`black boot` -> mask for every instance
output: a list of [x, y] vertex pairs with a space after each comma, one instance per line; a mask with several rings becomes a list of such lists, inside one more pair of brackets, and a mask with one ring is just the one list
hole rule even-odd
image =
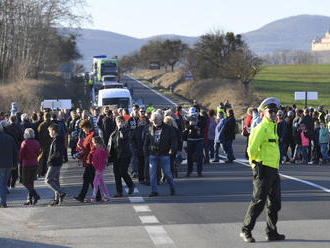
[[29, 191], [27, 198], [27, 201], [23, 204], [26, 205], [32, 205], [32, 195]]
[[37, 204], [38, 200], [40, 200], [40, 197], [34, 189], [34, 198], [33, 205]]

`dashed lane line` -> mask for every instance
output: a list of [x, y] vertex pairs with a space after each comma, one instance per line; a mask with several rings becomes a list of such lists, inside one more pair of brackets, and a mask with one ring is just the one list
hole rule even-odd
[[[321, 190], [327, 193], [330, 193], [330, 189], [327, 188], [312, 182], [305, 180], [290, 176], [280, 173], [279, 174], [280, 176], [291, 180], [305, 184]], [[243, 165], [249, 167], [251, 167], [252, 166], [248, 164], [244, 161], [248, 161], [244, 159], [236, 159], [235, 162]]]
[[145, 205], [135, 205], [137, 206], [133, 206], [134, 210], [138, 213], [149, 212], [151, 212], [151, 210], [149, 206]]
[[174, 244], [173, 240], [169, 237], [166, 231], [163, 226], [145, 226], [145, 228], [150, 237], [156, 246], [165, 245], [174, 245]]
[[[150, 238], [153, 242], [155, 246], [160, 246], [165, 245], [173, 247], [176, 247], [173, 241], [169, 236], [168, 234], [162, 225], [154, 225], [160, 223], [156, 216], [152, 215], [142, 215], [144, 216], [139, 216], [141, 223], [145, 225], [144, 227]], [[150, 207], [147, 205], [135, 205], [133, 207], [137, 214], [138, 213], [150, 213], [151, 211]], [[137, 196], [128, 197], [128, 198], [131, 203], [141, 203], [145, 202], [143, 198], [144, 197]], [[125, 191], [128, 192], [129, 190], [125, 182], [122, 182]], [[136, 188], [135, 187], [134, 193], [139, 193], [138, 189]]]
[[141, 220], [142, 224], [158, 224], [159, 222], [159, 220], [155, 217], [157, 216], [151, 215], [147, 216], [139, 216], [140, 220]]

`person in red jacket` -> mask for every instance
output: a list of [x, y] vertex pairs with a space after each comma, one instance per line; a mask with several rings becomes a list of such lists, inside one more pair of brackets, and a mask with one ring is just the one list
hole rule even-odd
[[[252, 112], [254, 108], [253, 107], [249, 107], [247, 110], [247, 115], [245, 119], [244, 125], [243, 132], [242, 131], [243, 136], [247, 137], [247, 142], [245, 151], [246, 150], [247, 150], [248, 143], [249, 141], [249, 137], [251, 130], [252, 119], [253, 115], [252, 117]], [[245, 155], [248, 160], [248, 155], [246, 151]]]
[[[27, 128], [24, 132], [24, 140], [21, 144], [19, 155], [19, 158], [22, 163], [22, 183], [28, 191], [28, 195], [27, 200], [23, 205], [33, 205], [37, 203], [40, 197], [37, 193], [34, 188], [34, 181], [36, 176], [38, 164], [38, 157], [40, 150], [40, 146], [39, 142], [35, 138], [35, 131], [31, 128]], [[34, 199], [32, 202], [32, 198]]]
[[[80, 124], [80, 128], [82, 129], [86, 136], [83, 142], [83, 144], [81, 148], [83, 152], [82, 158], [83, 162], [83, 165], [85, 168], [83, 175], [83, 183], [81, 191], [79, 195], [73, 198], [83, 203], [88, 190], [90, 184], [93, 189], [93, 185], [95, 174], [95, 169], [92, 165], [92, 161], [94, 150], [95, 152], [95, 147], [93, 143], [92, 142], [92, 138], [99, 135], [93, 130], [93, 124], [88, 120], [82, 120]], [[96, 198], [97, 201], [100, 201], [101, 199], [100, 191], [98, 191]]]
[[108, 156], [108, 152], [104, 149], [104, 145], [103, 140], [101, 137], [97, 136], [92, 138], [92, 142], [95, 148], [95, 151], [93, 155], [92, 162], [93, 167], [95, 168], [94, 187], [92, 198], [88, 199], [86, 199], [88, 203], [89, 202], [95, 202], [96, 200], [96, 196], [99, 190], [98, 187], [100, 185], [102, 189], [104, 196], [103, 201], [106, 202], [110, 200], [110, 196], [106, 186], [104, 182], [104, 173], [106, 166]]

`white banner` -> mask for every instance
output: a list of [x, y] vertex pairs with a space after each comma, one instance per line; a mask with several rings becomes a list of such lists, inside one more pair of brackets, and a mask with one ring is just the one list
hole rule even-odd
[[[318, 92], [307, 92], [307, 100], [318, 100]], [[295, 100], [305, 100], [306, 96], [306, 92], [295, 92]]]

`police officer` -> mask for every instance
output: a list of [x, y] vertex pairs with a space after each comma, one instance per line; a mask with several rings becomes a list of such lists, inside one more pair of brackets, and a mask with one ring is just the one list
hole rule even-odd
[[90, 79], [88, 81], [89, 86], [91, 90], [92, 90], [92, 89], [94, 85], [94, 83], [92, 77], [90, 77]]
[[267, 214], [266, 240], [271, 241], [284, 240], [285, 236], [277, 232], [276, 224], [278, 219], [278, 212], [281, 207], [281, 196], [279, 170], [280, 155], [279, 146], [279, 138], [277, 134], [277, 121], [276, 116], [280, 103], [278, 99], [273, 97], [264, 100], [258, 108], [265, 113], [261, 123], [253, 129], [249, 140], [248, 149], [249, 161], [252, 167], [253, 175], [253, 183], [254, 187], [252, 200], [247, 211], [240, 236], [245, 242], [251, 243], [255, 241], [251, 233], [255, 225], [257, 218], [263, 210], [267, 203], [266, 215]]

